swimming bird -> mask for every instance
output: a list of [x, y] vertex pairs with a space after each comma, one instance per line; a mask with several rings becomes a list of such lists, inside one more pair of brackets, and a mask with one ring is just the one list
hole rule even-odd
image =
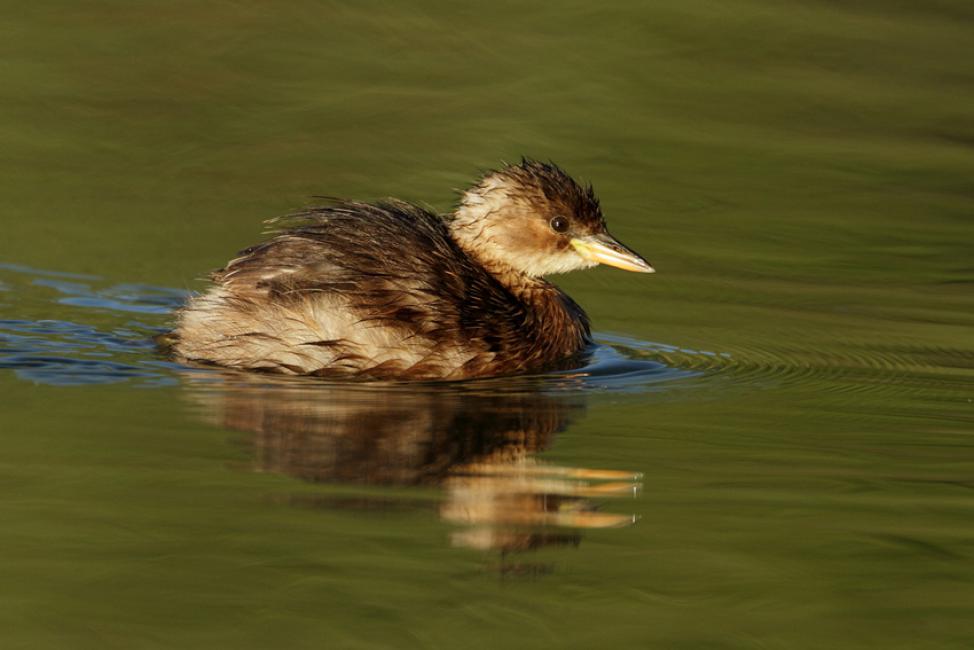
[[178, 312], [176, 327], [164, 340], [177, 361], [283, 374], [391, 380], [452, 380], [540, 371], [572, 359], [591, 343], [589, 320], [582, 308], [543, 276], [587, 268], [601, 263], [636, 272], [653, 273], [650, 263], [609, 235], [598, 200], [591, 186], [583, 187], [554, 164], [526, 159], [487, 173], [463, 194], [453, 214], [443, 216], [395, 198], [374, 203], [341, 201], [273, 221], [269, 240], [246, 249], [210, 277], [214, 286], [194, 297]]

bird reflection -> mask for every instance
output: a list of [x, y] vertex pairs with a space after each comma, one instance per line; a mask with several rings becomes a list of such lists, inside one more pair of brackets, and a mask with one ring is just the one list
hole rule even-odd
[[539, 460], [534, 454], [549, 447], [555, 435], [585, 412], [584, 392], [564, 386], [523, 381], [519, 383], [479, 382], [476, 389], [470, 384], [434, 384], [404, 387], [355, 384], [335, 384], [218, 373], [190, 376], [190, 397], [211, 424], [249, 433], [256, 470], [285, 474], [312, 482], [401, 486], [430, 484], [444, 490], [438, 505], [440, 517], [458, 527], [451, 537], [453, 545], [506, 552], [520, 551], [555, 545], [578, 545], [582, 529], [626, 526], [634, 521], [633, 515], [598, 511], [595, 499], [636, 494], [638, 476], [629, 472], [564, 467]]

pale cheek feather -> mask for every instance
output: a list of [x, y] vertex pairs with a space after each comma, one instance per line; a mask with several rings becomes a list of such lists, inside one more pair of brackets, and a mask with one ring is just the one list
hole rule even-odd
[[464, 193], [452, 233], [469, 248], [483, 250], [492, 259], [534, 277], [564, 273], [593, 267], [597, 264], [585, 259], [572, 249], [555, 252], [534, 245], [529, 241], [519, 246], [498, 229], [506, 225], [508, 217], [498, 216], [501, 210], [509, 210], [520, 205], [519, 201], [510, 195], [509, 182], [502, 179], [487, 179], [483, 184]]
[[520, 270], [530, 276], [539, 277], [563, 273], [590, 268], [597, 264], [583, 258], [573, 250], [557, 252], [534, 251], [530, 250], [512, 253], [499, 246], [491, 246], [491, 258], [502, 261], [512, 267]]
[[578, 253], [573, 250], [568, 250], [558, 253], [540, 256], [538, 260], [529, 272], [530, 275], [540, 276], [558, 274], [595, 267], [597, 263], [582, 258]]

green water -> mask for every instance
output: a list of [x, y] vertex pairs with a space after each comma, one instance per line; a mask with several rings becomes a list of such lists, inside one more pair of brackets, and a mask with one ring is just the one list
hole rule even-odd
[[[0, 644], [4, 648], [970, 648], [974, 644], [974, 12], [968, 2], [734, 2], [640, 3], [311, 3], [6, 3], [0, 25], [0, 427]], [[553, 160], [596, 186], [612, 231], [655, 264], [655, 277], [598, 269], [556, 279], [589, 313], [604, 346], [579, 374], [466, 387], [372, 390], [300, 383], [268, 384], [172, 369], [155, 356], [146, 338], [163, 327], [181, 292], [259, 236], [261, 221], [305, 205], [315, 193], [369, 199], [390, 195], [445, 208], [478, 171], [524, 154]]]

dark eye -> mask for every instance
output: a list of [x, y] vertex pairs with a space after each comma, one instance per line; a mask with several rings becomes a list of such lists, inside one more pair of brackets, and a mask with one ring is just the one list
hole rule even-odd
[[550, 220], [550, 225], [553, 230], [558, 233], [563, 233], [567, 231], [569, 227], [569, 222], [567, 218], [563, 216], [555, 216]]

